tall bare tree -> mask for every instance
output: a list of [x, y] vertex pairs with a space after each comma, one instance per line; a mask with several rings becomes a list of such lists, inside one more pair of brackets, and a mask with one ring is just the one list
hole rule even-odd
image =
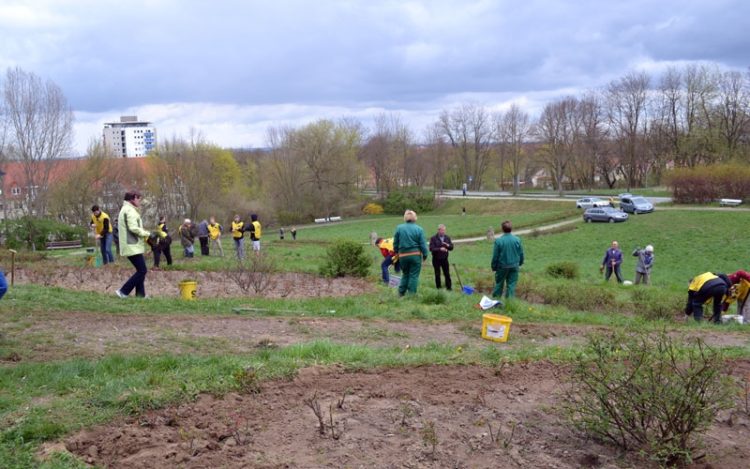
[[717, 125], [719, 134], [727, 151], [727, 156], [730, 157], [736, 154], [741, 139], [750, 124], [750, 85], [744, 75], [737, 71], [726, 71], [718, 76], [716, 115]]
[[485, 108], [474, 104], [464, 104], [450, 111], [442, 111], [439, 121], [442, 130], [456, 152], [461, 165], [460, 174], [463, 181], [468, 181], [469, 189], [477, 189], [481, 187], [483, 177], [490, 163], [492, 154], [493, 128], [491, 117]]
[[26, 200], [24, 206], [25, 213], [34, 217], [46, 215], [50, 178], [57, 160], [69, 154], [72, 136], [73, 113], [61, 89], [51, 81], [44, 81], [36, 75], [18, 68], [7, 69], [3, 89], [3, 118], [8, 131], [6, 150], [9, 158], [20, 161], [23, 167], [24, 185]]
[[570, 96], [546, 105], [541, 113], [536, 127], [538, 137], [544, 145], [540, 153], [541, 158], [550, 171], [559, 194], [562, 195], [564, 188], [564, 180], [567, 176], [569, 166], [573, 160], [574, 149], [577, 141], [579, 125], [578, 116], [576, 109], [578, 105], [578, 99]]
[[618, 155], [622, 164], [628, 188], [640, 186], [641, 182], [644, 151], [642, 147], [645, 139], [644, 130], [647, 117], [648, 92], [650, 80], [649, 76], [644, 72], [631, 72], [623, 77], [610, 83], [607, 88], [607, 107], [609, 126], [618, 149]]
[[531, 131], [531, 125], [529, 115], [521, 109], [518, 105], [514, 103], [507, 112], [497, 116], [496, 123], [497, 128], [496, 133], [498, 141], [507, 152], [513, 181], [513, 193], [518, 194], [520, 187], [520, 179], [522, 166], [522, 161], [524, 154], [524, 145]]

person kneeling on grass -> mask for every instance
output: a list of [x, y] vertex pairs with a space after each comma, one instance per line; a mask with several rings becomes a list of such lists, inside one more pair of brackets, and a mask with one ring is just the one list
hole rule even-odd
[[713, 299], [713, 314], [710, 321], [717, 324], [721, 323], [721, 315], [722, 305], [732, 285], [731, 281], [725, 274], [721, 273], [715, 274], [711, 272], [707, 272], [694, 277], [689, 284], [687, 303], [685, 309], [685, 315], [693, 314], [695, 321], [701, 321], [703, 317], [703, 305]]

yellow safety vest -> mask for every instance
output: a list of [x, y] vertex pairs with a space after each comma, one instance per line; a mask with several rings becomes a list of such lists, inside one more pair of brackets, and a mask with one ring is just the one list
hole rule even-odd
[[221, 232], [221, 226], [217, 223], [215, 224], [209, 224], [208, 227], [209, 235], [212, 240], [216, 239], [220, 236]]
[[719, 277], [710, 272], [707, 272], [694, 277], [691, 281], [689, 285], [689, 290], [695, 292], [699, 291], [704, 284], [709, 281]]
[[232, 227], [232, 234], [234, 238], [238, 239], [243, 237], [243, 233], [242, 230], [244, 226], [244, 222], [240, 221], [239, 222], [235, 222], [233, 221], [231, 225]]
[[96, 233], [98, 234], [102, 234], [104, 223], [104, 219], [109, 220], [109, 228], [108, 232], [112, 234], [112, 223], [107, 213], [101, 211], [99, 218], [93, 214], [91, 216], [92, 221], [95, 225]]
[[261, 237], [261, 226], [260, 222], [256, 221], [253, 221], [252, 224], [254, 227], [254, 237], [259, 240]]

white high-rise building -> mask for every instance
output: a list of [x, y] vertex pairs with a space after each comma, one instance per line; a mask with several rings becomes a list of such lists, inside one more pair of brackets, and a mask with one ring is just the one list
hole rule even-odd
[[105, 146], [112, 151], [114, 155], [124, 157], [143, 157], [151, 150], [156, 148], [156, 129], [151, 122], [138, 121], [137, 116], [120, 116], [120, 122], [104, 123], [103, 138]]

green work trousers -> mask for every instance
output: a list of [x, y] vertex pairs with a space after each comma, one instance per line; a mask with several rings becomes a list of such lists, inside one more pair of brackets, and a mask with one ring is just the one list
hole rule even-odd
[[515, 297], [515, 289], [519, 274], [519, 267], [512, 267], [510, 268], [500, 268], [495, 273], [495, 286], [491, 296], [496, 297], [501, 297], [503, 293], [504, 284], [507, 284], [505, 291], [506, 298], [510, 298]]
[[422, 256], [418, 255], [410, 255], [412, 256], [400, 257], [399, 262], [402, 272], [402, 277], [398, 289], [399, 295], [403, 296], [407, 292], [415, 294], [418, 286], [422, 263]]

